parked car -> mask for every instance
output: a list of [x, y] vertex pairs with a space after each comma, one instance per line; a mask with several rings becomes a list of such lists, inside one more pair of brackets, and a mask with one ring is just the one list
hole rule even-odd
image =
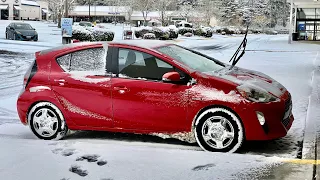
[[88, 27], [94, 27], [94, 25], [90, 22], [83, 21], [79, 22], [80, 27], [81, 26]]
[[138, 133], [175, 138], [189, 142], [197, 142], [201, 148], [207, 151], [233, 152], [239, 149], [245, 140], [268, 140], [280, 138], [286, 135], [291, 126], [293, 121], [291, 96], [284, 86], [266, 75], [258, 72], [236, 67], [230, 70], [230, 66], [206, 55], [171, 43], [155, 40], [122, 40], [103, 43], [99, 42], [81, 43], [71, 44], [35, 53], [35, 60], [24, 76], [23, 90], [20, 94], [17, 101], [17, 110], [22, 123], [30, 126], [31, 130], [38, 138], [46, 140], [61, 139], [67, 135], [68, 130], [91, 130]]
[[270, 29], [266, 30], [265, 29], [265, 34], [272, 35], [276, 35], [279, 33], [277, 31]]
[[6, 39], [19, 40], [29, 40], [38, 41], [38, 34], [37, 32], [30, 24], [26, 23], [22, 23], [18, 22], [20, 23], [10, 23], [6, 28], [5, 35]]

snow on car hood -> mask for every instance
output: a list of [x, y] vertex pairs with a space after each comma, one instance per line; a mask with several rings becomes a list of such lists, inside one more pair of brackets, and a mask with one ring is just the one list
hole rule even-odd
[[247, 85], [254, 88], [258, 89], [262, 89], [274, 95], [275, 96], [280, 97], [286, 90], [286, 88], [281, 84], [270, 77], [262, 73], [256, 71], [235, 67], [231, 70], [229, 70], [231, 66], [227, 66], [227, 67], [222, 69], [218, 71], [206, 73], [207, 74], [216, 76], [230, 81], [235, 83], [239, 85]]

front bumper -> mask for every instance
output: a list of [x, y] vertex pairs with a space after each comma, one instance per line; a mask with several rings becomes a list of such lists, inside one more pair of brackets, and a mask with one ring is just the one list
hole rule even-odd
[[[292, 112], [292, 102], [290, 93], [287, 92], [282, 95], [279, 102], [261, 103], [252, 103], [248, 109], [242, 110], [240, 116], [243, 122], [245, 128], [246, 140], [268, 140], [277, 139], [285, 136], [291, 127], [294, 119]], [[265, 124], [261, 125], [257, 117], [257, 112], [263, 113], [265, 120]]]
[[27, 36], [20, 34], [16, 34], [17, 39], [19, 40], [26, 41], [30, 40], [37, 41], [38, 39], [38, 35], [28, 36]]

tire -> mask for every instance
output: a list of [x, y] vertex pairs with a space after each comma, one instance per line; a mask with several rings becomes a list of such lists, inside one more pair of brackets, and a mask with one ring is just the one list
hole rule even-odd
[[196, 121], [194, 128], [195, 135], [197, 143], [202, 149], [206, 151], [217, 152], [231, 152], [229, 153], [235, 152], [239, 149], [245, 140], [244, 135], [244, 130], [240, 119], [233, 113], [226, 109], [222, 108], [213, 108], [207, 110], [200, 114]]
[[57, 107], [53, 104], [49, 102], [39, 102], [30, 109], [28, 116], [28, 120], [29, 126], [34, 134], [40, 139], [47, 140], [57, 140], [61, 139], [67, 135], [68, 133], [68, 128], [63, 115], [59, 108]]
[[5, 36], [5, 38], [8, 39], [8, 35], [6, 31]]

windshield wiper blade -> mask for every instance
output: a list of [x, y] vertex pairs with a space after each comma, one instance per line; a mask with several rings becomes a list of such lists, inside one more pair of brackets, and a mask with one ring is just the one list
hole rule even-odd
[[[247, 43], [247, 39], [248, 29], [249, 26], [248, 25], [246, 31], [245, 36], [242, 42], [238, 48], [235, 53], [232, 57], [229, 62], [233, 61], [232, 62], [232, 64], [229, 70], [230, 70], [235, 66], [245, 53]], [[242, 51], [240, 55], [238, 57], [238, 55], [241, 50], [242, 48]]]

